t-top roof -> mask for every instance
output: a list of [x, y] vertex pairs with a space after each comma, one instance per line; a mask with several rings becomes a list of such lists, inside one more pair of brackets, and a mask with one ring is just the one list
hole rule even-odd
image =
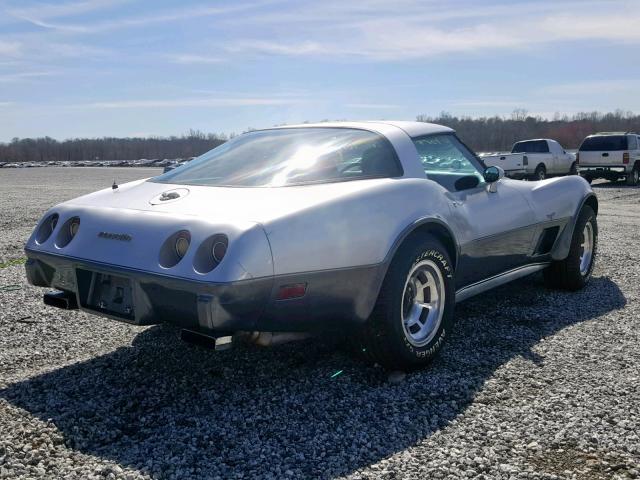
[[431, 123], [412, 121], [384, 121], [353, 121], [326, 122], [290, 125], [285, 125], [274, 127], [279, 129], [284, 128], [350, 128], [380, 131], [388, 129], [389, 125], [403, 130], [409, 137], [415, 137], [439, 133], [451, 133], [455, 131], [448, 127]]

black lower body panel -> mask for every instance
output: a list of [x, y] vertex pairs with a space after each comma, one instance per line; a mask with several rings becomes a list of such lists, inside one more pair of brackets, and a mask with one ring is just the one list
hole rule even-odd
[[[375, 303], [384, 270], [381, 265], [285, 275], [227, 283], [212, 283], [173, 277], [28, 250], [26, 269], [29, 282], [35, 286], [52, 287], [76, 296], [79, 307], [84, 311], [138, 325], [148, 325], [165, 322], [184, 328], [205, 333], [230, 333], [238, 331], [315, 331], [341, 329], [360, 324], [367, 319]], [[306, 284], [306, 293], [303, 297], [284, 300], [277, 300], [278, 289], [289, 284]]]

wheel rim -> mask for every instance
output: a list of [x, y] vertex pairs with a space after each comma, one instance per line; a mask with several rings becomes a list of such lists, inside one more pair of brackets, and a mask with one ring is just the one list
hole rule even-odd
[[632, 174], [633, 176], [633, 184], [638, 183], [639, 177], [639, 172], [638, 170], [634, 170]]
[[413, 345], [418, 347], [428, 344], [435, 336], [441, 323], [444, 311], [445, 297], [444, 279], [437, 265], [432, 260], [424, 260], [413, 266], [407, 277], [403, 292], [401, 312], [403, 330], [408, 341]]
[[585, 276], [588, 272], [591, 265], [593, 254], [594, 241], [593, 228], [591, 222], [587, 222], [583, 230], [582, 235], [581, 249], [580, 262], [580, 272], [582, 276]]
[[538, 180], [544, 180], [545, 178], [545, 171], [542, 169], [540, 169], [538, 173]]

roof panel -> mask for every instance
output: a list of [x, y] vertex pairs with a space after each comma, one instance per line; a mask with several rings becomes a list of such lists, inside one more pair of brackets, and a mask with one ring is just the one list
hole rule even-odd
[[411, 121], [355, 121], [351, 122], [343, 121], [338, 122], [328, 122], [288, 125], [283, 125], [275, 128], [307, 128], [311, 127], [338, 128], [356, 128], [376, 131], [384, 134], [390, 127], [395, 127], [402, 130], [411, 137], [440, 133], [450, 133], [454, 131], [450, 128], [445, 126], [430, 123]]

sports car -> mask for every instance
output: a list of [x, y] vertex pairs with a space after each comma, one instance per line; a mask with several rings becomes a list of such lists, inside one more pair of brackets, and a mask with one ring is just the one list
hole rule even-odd
[[156, 177], [118, 185], [59, 204], [46, 212], [26, 244], [26, 271], [30, 284], [56, 289], [44, 295], [45, 304], [65, 308], [79, 308], [90, 313], [140, 325], [168, 322], [179, 327], [187, 339], [209, 339], [222, 348], [237, 334], [260, 339], [330, 331], [346, 332], [367, 357], [389, 368], [412, 369], [426, 364], [434, 357], [454, 327], [454, 304], [507, 282], [542, 270], [548, 287], [572, 290], [580, 289], [590, 280], [596, 254], [598, 201], [588, 183], [578, 175], [533, 182], [506, 179], [500, 167], [487, 167], [449, 128], [429, 123], [376, 121], [309, 124], [264, 129], [240, 135], [184, 165]]

